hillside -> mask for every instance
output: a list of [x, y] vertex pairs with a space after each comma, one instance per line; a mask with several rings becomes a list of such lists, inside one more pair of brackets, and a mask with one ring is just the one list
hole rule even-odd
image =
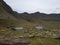
[[[0, 33], [1, 31], [2, 30], [10, 30], [6, 27], [11, 26], [21, 26], [29, 28], [29, 27], [33, 27], [35, 24], [28, 22], [25, 20], [21, 18], [20, 19], [16, 18], [16, 17], [18, 14], [11, 9], [3, 0], [0, 0]], [[16, 16], [14, 16], [15, 14]], [[6, 33], [5, 31], [4, 33]], [[17, 33], [18, 33], [18, 32], [17, 31]], [[0, 34], [0, 35], [1, 35], [2, 34]], [[3, 34], [3, 36], [4, 36], [4, 35]]]
[[8, 24], [14, 23], [16, 19], [16, 18], [12, 16], [11, 12], [13, 12], [11, 8], [2, 0], [0, 0], [0, 28], [3, 26], [8, 26]]
[[5, 18], [15, 19], [12, 15], [13, 12], [11, 8], [2, 0], [0, 0], [0, 18], [4, 18], [7, 19]]

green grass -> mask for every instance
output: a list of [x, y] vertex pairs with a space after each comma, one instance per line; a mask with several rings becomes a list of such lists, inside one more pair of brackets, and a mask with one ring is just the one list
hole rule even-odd
[[60, 40], [53, 39], [47, 38], [33, 38], [35, 39], [31, 39], [31, 43], [33, 44], [30, 45], [55, 45], [60, 44]]

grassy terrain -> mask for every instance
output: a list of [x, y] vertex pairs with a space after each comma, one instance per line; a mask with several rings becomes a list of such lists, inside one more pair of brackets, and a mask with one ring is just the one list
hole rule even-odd
[[56, 45], [60, 44], [60, 40], [51, 39], [47, 38], [33, 38], [35, 39], [31, 39], [31, 43], [33, 44], [30, 45]]
[[[33, 28], [34, 27], [38, 24], [36, 23], [31, 23], [24, 20], [20, 20], [20, 22], [15, 20], [16, 21], [9, 19], [0, 19], [0, 38], [4, 38], [2, 39], [13, 37], [13, 38], [22, 36], [25, 37], [29, 37], [29, 35], [37, 35], [35, 34], [42, 32]], [[34, 37], [30, 38], [29, 38], [31, 42], [32, 43], [28, 45], [59, 45], [60, 44], [60, 40], [48, 38]], [[49, 30], [50, 29], [57, 29], [58, 30], [59, 29], [60, 31], [60, 22], [49, 22], [41, 21], [43, 22], [39, 24], [41, 24]], [[17, 25], [26, 27], [27, 28], [23, 30], [19, 30], [15, 31], [7, 28], [7, 26], [11, 26], [12, 25], [16, 26]], [[31, 29], [32, 28], [34, 29]]]
[[34, 24], [27, 22], [26, 21], [21, 19], [20, 21], [16, 20], [6, 19], [0, 19], [0, 36], [3, 37], [9, 37], [14, 36], [12, 37], [16, 36], [14, 37], [21, 35], [22, 34], [23, 36], [22, 32], [23, 34], [23, 30], [20, 30], [21, 31], [14, 31], [6, 27], [11, 26], [22, 26], [27, 28], [27, 29], [23, 29], [25, 30], [29, 30], [28, 29], [34, 27], [32, 26], [36, 26]]

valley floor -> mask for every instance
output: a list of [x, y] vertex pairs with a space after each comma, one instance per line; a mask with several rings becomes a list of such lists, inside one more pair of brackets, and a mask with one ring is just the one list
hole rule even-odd
[[[43, 20], [42, 23], [40, 22], [39, 24], [42, 24], [45, 28], [41, 30], [39, 30], [34, 28], [38, 23], [33, 23], [33, 22], [32, 23], [29, 23], [29, 22], [27, 23], [27, 22], [21, 20], [21, 22], [13, 21], [12, 20], [5, 20], [5, 19], [3, 20], [0, 19], [0, 39], [9, 39], [9, 38], [13, 38], [13, 39], [15, 38], [18, 39], [18, 38], [21, 38], [25, 40], [25, 39], [28, 40], [29, 44], [26, 44], [26, 45], [60, 45], [60, 22], [44, 22]], [[7, 28], [7, 27], [12, 25], [12, 26], [16, 26], [19, 25], [19, 26], [22, 26], [26, 28], [22, 30], [12, 30], [12, 29]], [[14, 22], [13, 24], [12, 22]], [[15, 25], [15, 24], [17, 24]], [[10, 22], [9, 22], [10, 21]], [[16, 23], [15, 22], [16, 22]], [[18, 40], [17, 40], [18, 41]], [[1, 42], [0, 43], [1, 43]]]

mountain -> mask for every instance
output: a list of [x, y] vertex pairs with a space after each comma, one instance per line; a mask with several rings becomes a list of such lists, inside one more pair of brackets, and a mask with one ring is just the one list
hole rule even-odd
[[[8, 5], [2, 0], [0, 0], [0, 29], [2, 26], [5, 27], [9, 26], [14, 25], [12, 26], [16, 25], [25, 26], [29, 27], [30, 25], [31, 28], [31, 25], [35, 25], [27, 21], [18, 15], [21, 15], [11, 9], [12, 8]], [[18, 17], [19, 17], [19, 18], [18, 19]], [[4, 29], [4, 28], [3, 27], [3, 29]], [[28, 25], [29, 25], [29, 26], [28, 26]]]
[[12, 10], [10, 6], [6, 4], [3, 0], [0, 0], [0, 18], [11, 18], [15, 19], [13, 18], [19, 19], [23, 19], [27, 21], [32, 21], [41, 19], [44, 20], [60, 20], [60, 14], [47, 14], [38, 12], [32, 13], [30, 14], [26, 12], [22, 13], [18, 13]]
[[[9, 24], [10, 21], [13, 25], [14, 22], [16, 24], [17, 23], [21, 25], [25, 25], [26, 26], [28, 24], [30, 24], [30, 26], [34, 25], [37, 25], [33, 23], [37, 22], [37, 24], [41, 22], [42, 21], [60, 21], [60, 14], [47, 14], [38, 12], [32, 13], [30, 13], [30, 14], [26, 12], [22, 13], [18, 13], [12, 10], [10, 6], [6, 4], [3, 0], [0, 0], [0, 20], [3, 19], [3, 22], [4, 24], [4, 20], [8, 20], [9, 21], [5, 21]], [[2, 22], [2, 21], [0, 21], [1, 24]], [[32, 24], [33, 25], [31, 25], [31, 24]]]
[[15, 18], [12, 16], [13, 12], [11, 8], [12, 7], [10, 7], [2, 0], [0, 0], [0, 18]]
[[13, 16], [14, 14], [14, 13], [11, 8], [12, 7], [10, 7], [2, 0], [0, 0], [0, 29], [2, 26], [5, 27], [11, 25], [15, 25], [20, 23], [18, 23], [19, 21]]
[[12, 15], [15, 17], [19, 19], [20, 19], [20, 18], [25, 20], [29, 22], [37, 21], [41, 20], [48, 21], [60, 21], [60, 14], [47, 14], [38, 12], [32, 13], [28, 14], [30, 13], [25, 12], [23, 13], [17, 13], [16, 15]]

